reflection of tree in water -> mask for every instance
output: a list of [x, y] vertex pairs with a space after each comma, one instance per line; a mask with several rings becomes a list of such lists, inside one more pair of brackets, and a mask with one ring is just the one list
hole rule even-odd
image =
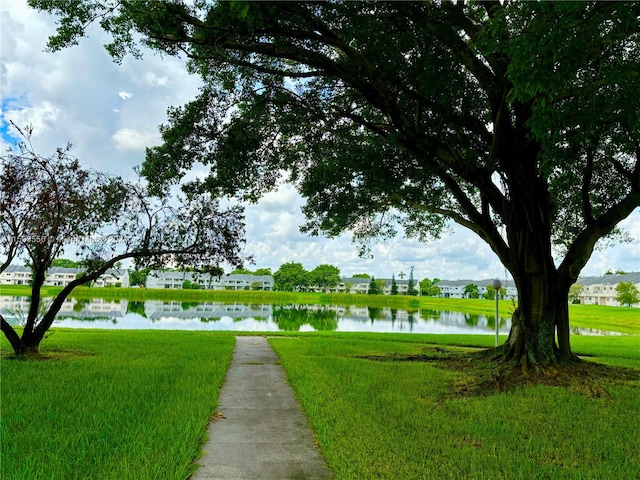
[[299, 331], [303, 325], [308, 325], [316, 330], [331, 331], [336, 330], [338, 322], [336, 311], [325, 309], [318, 310], [292, 305], [274, 305], [272, 312], [272, 319], [281, 331]]
[[198, 302], [182, 302], [181, 305], [182, 310], [184, 311], [188, 311], [189, 309], [198, 307], [201, 304]]
[[385, 316], [382, 309], [381, 308], [373, 307], [367, 307], [368, 311], [368, 315], [371, 322], [373, 324], [375, 320], [381, 320], [385, 319]]
[[260, 322], [268, 322], [269, 318], [270, 317], [260, 316], [252, 316], [250, 317], [233, 317], [232, 319], [234, 323], [235, 323], [247, 320], [249, 318], [255, 321]]
[[[464, 317], [465, 323], [466, 324], [470, 326], [477, 326], [479, 322], [479, 315], [475, 314], [464, 313]], [[489, 319], [490, 323], [491, 319]]]
[[112, 324], [117, 324], [117, 320], [113, 317], [108, 315], [88, 316], [82, 316], [60, 315], [56, 315], [56, 321], [61, 320], [70, 320], [83, 322], [106, 321], [111, 321]]
[[87, 306], [90, 304], [91, 300], [90, 299], [87, 299], [83, 300], [76, 300], [76, 302], [73, 306], [73, 311], [79, 313]]
[[311, 311], [309, 315], [308, 323], [317, 331], [333, 331], [337, 330], [338, 325], [337, 312], [332, 310], [323, 310], [319, 311]]
[[308, 308], [301, 308], [296, 306], [274, 305], [272, 312], [272, 318], [275, 324], [278, 325], [279, 330], [288, 331], [298, 331], [303, 323], [307, 323], [306, 320], [308, 317]]
[[217, 321], [221, 320], [218, 318], [214, 318], [200, 317], [199, 320], [202, 323], [208, 323], [212, 321]]
[[128, 301], [127, 306], [126, 313], [133, 313], [139, 315], [144, 318], [146, 318], [145, 307], [144, 308], [145, 302], [143, 301]]
[[439, 319], [441, 315], [441, 311], [439, 310], [428, 308], [424, 308], [420, 310], [420, 315], [422, 319], [424, 319], [439, 320]]
[[[488, 315], [486, 316], [487, 320], [487, 328], [494, 329], [496, 324], [495, 322], [496, 318], [495, 315]], [[499, 324], [498, 322], [499, 329], [505, 328], [508, 324], [508, 318], [503, 317], [499, 317]]]

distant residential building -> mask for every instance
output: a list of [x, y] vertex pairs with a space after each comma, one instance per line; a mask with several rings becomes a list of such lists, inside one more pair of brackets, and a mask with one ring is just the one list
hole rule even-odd
[[[303, 291], [314, 292], [347, 293], [358, 294], [368, 294], [371, 278], [342, 278], [340, 283], [335, 286], [336, 287], [327, 288], [316, 286], [303, 287]], [[377, 279], [375, 280], [381, 284], [382, 293], [389, 296], [391, 293], [392, 279]], [[406, 295], [408, 290], [408, 280], [400, 280], [396, 279], [396, 283], [398, 287], [398, 295]]]
[[[85, 271], [85, 269], [77, 268], [53, 267], [47, 270], [44, 286], [66, 286], [77, 278], [77, 276]], [[30, 268], [22, 266], [11, 265], [0, 274], [0, 285], [29, 285], [32, 280], [32, 272]], [[129, 287], [129, 274], [127, 270], [123, 269], [110, 269], [92, 283], [93, 286], [102, 287], [114, 286]]]
[[66, 286], [77, 278], [78, 274], [82, 273], [83, 270], [75, 268], [55, 267], [51, 267], [47, 272], [45, 279], [44, 286]]
[[[619, 306], [620, 304], [616, 299], [617, 294], [616, 287], [620, 282], [632, 282], [640, 291], [640, 272], [631, 272], [633, 273], [585, 277], [579, 278], [576, 283], [582, 285], [583, 289], [579, 296], [579, 300], [581, 304], [586, 304], [612, 306]], [[441, 280], [438, 284], [441, 290], [441, 296], [447, 298], [466, 298], [465, 287], [469, 284], [474, 284], [478, 286], [478, 293], [480, 297], [486, 293], [486, 286], [491, 284], [491, 280]], [[518, 299], [518, 293], [513, 280], [503, 281], [503, 286], [506, 290], [505, 298], [510, 299]], [[640, 307], [640, 304], [634, 304], [633, 307]]]
[[119, 287], [126, 288], [130, 286], [130, 279], [128, 270], [124, 269], [109, 269], [102, 275], [92, 283], [92, 286], [99, 287]]
[[[473, 284], [478, 287], [478, 295], [480, 298], [487, 293], [487, 286], [491, 285], [493, 279], [481, 280], [466, 280], [440, 280], [437, 285], [440, 287], [441, 293], [440, 297], [447, 298], [468, 298], [468, 293], [465, 293], [466, 285]], [[502, 280], [502, 287], [506, 292], [504, 298], [507, 299], [518, 299], [518, 292], [513, 280]]]
[[[620, 304], [616, 299], [617, 292], [615, 287], [621, 282], [632, 282], [640, 291], [640, 272], [633, 272], [625, 274], [616, 274], [593, 277], [580, 277], [576, 283], [582, 285], [583, 289], [579, 296], [580, 303], [588, 305], [620, 306]], [[631, 305], [637, 308], [640, 304]]]
[[[477, 284], [479, 296], [486, 294], [486, 286], [491, 284], [492, 280], [458, 280], [452, 281], [446, 280], [442, 280], [437, 283], [441, 290], [441, 297], [450, 298], [466, 298], [465, 287], [469, 284]], [[327, 290], [332, 293], [344, 293], [367, 294], [369, 289], [370, 282], [370, 278], [343, 278], [340, 284]], [[505, 298], [517, 298], [517, 290], [513, 281], [506, 281], [506, 293]], [[376, 279], [382, 286], [382, 293], [386, 295], [391, 295], [392, 279]], [[396, 279], [399, 295], [407, 295], [409, 280], [403, 279]], [[311, 292], [322, 292], [326, 289], [316, 286], [310, 286], [300, 289]], [[419, 292], [419, 282], [416, 282], [415, 289]]]
[[32, 273], [31, 269], [21, 266], [13, 265], [9, 265], [0, 275], [0, 285], [27, 285], [31, 283], [32, 277]]
[[198, 285], [199, 288], [210, 290], [273, 290], [273, 277], [269, 275], [262, 276], [246, 274], [233, 274], [223, 275], [219, 277], [195, 272], [186, 272], [153, 270], [147, 275], [146, 288], [167, 289], [182, 289], [186, 281], [193, 285]]

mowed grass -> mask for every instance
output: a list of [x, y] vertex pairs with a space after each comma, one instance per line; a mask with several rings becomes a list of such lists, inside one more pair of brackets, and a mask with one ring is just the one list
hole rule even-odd
[[[632, 376], [577, 378], [565, 386], [533, 385], [506, 391], [477, 390], [478, 379], [492, 370], [491, 364], [472, 364], [453, 368], [437, 359], [455, 353], [493, 346], [493, 336], [314, 332], [289, 334], [270, 339], [307, 416], [335, 479], [584, 479], [640, 479], [640, 343], [637, 336], [572, 337], [574, 352], [590, 361], [635, 370]], [[42, 345], [43, 361], [20, 361], [10, 359], [9, 345], [3, 337], [0, 366], [1, 394], [0, 479], [187, 479], [192, 473], [206, 437], [205, 427], [216, 408], [218, 393], [232, 354], [234, 333], [163, 331], [106, 331], [55, 329]]]
[[[481, 372], [474, 364], [464, 369], [448, 368], [437, 361], [401, 361], [402, 357], [428, 354], [435, 357], [450, 349], [446, 344], [490, 344], [491, 338], [439, 336], [419, 335], [394, 338], [356, 334], [349, 336], [300, 337], [296, 339], [270, 339], [316, 435], [318, 443], [336, 479], [595, 479], [640, 479], [640, 380], [602, 379], [579, 379], [564, 387], [541, 385], [521, 387], [509, 392], [470, 394]], [[582, 337], [575, 340], [575, 351], [595, 361], [640, 369], [639, 337]]]
[[25, 361], [9, 359], [10, 349], [6, 340], [2, 338], [1, 383], [1, 478], [7, 480], [72, 479], [185, 479], [196, 469], [195, 463], [207, 434], [205, 428], [217, 405], [218, 393], [231, 358], [234, 341], [233, 336], [204, 332], [157, 332], [56, 330], [42, 345], [41, 350], [47, 360]]

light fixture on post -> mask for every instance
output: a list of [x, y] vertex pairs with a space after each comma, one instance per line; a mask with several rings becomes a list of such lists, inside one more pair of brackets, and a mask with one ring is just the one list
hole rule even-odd
[[498, 304], [500, 289], [503, 285], [499, 279], [494, 279], [492, 282], [492, 286], [495, 291], [495, 321], [496, 329], [495, 346], [498, 347], [499, 339], [499, 304]]

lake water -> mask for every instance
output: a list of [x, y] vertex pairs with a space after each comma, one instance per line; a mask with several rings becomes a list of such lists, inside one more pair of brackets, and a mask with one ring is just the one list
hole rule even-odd
[[[159, 300], [137, 301], [109, 301], [101, 299], [83, 300], [67, 299], [53, 326], [77, 328], [193, 330], [220, 330], [264, 332], [273, 331], [329, 331], [431, 333], [442, 334], [495, 334], [495, 316], [426, 309], [408, 311], [398, 309], [332, 305], [292, 305], [207, 302], [200, 303], [180, 302], [168, 302]], [[16, 297], [0, 296], [0, 310], [9, 323], [18, 325], [28, 308], [29, 297]], [[506, 316], [499, 319], [499, 330], [500, 334], [508, 334], [512, 321]], [[608, 334], [601, 331], [574, 330], [574, 333], [591, 334]]]

